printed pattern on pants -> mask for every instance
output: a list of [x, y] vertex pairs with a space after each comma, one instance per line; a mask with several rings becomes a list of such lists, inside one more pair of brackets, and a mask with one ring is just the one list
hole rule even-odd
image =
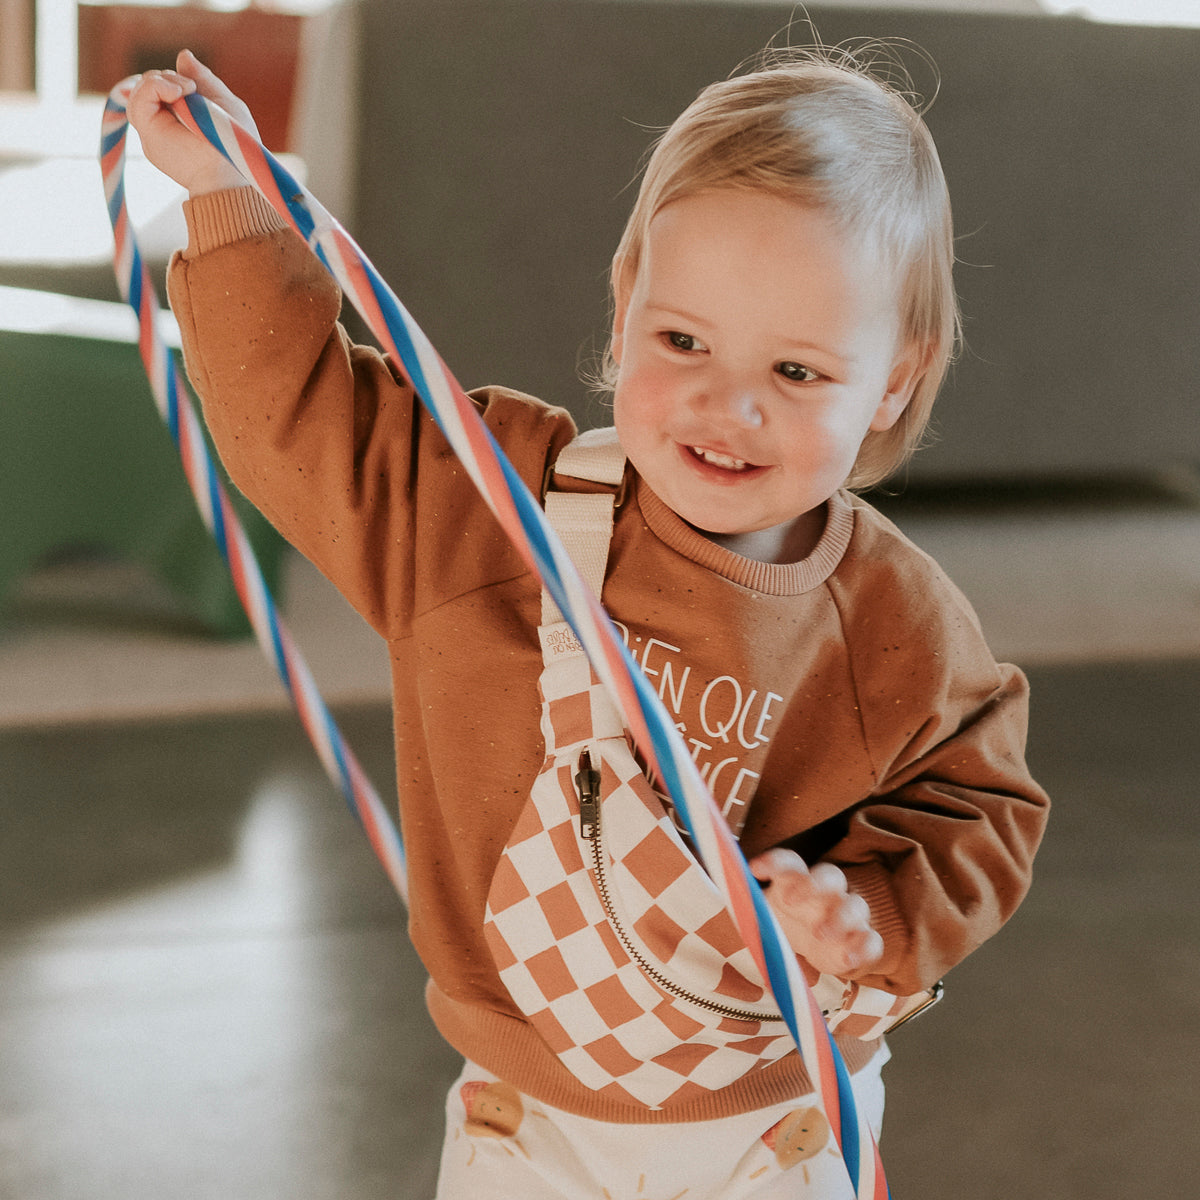
[[[826, 1119], [811, 1094], [755, 1111], [707, 1121], [658, 1125], [617, 1125], [569, 1114], [533, 1099], [469, 1061], [447, 1096], [446, 1127], [437, 1200], [631, 1200], [853, 1200], [853, 1191]], [[880, 1071], [890, 1055], [884, 1046], [851, 1080], [856, 1100], [878, 1138], [882, 1121], [885, 1095]]]

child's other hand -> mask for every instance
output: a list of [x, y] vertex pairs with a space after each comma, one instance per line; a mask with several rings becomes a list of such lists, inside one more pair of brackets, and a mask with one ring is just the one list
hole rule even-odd
[[847, 978], [866, 969], [881, 957], [884, 949], [881, 936], [871, 928], [869, 907], [862, 897], [848, 891], [845, 874], [833, 864], [818, 863], [812, 869], [793, 851], [775, 847], [750, 861], [750, 870], [759, 881], [770, 884], [764, 894], [794, 952], [803, 960], [810, 984], [822, 973]]
[[179, 52], [175, 70], [151, 71], [143, 75], [129, 98], [127, 110], [130, 123], [138, 133], [147, 159], [194, 196], [247, 184], [242, 176], [215, 147], [191, 132], [178, 121], [169, 106], [183, 96], [195, 92], [224, 109], [229, 115], [253, 132], [257, 130], [247, 106], [234, 95], [222, 81], [188, 50]]

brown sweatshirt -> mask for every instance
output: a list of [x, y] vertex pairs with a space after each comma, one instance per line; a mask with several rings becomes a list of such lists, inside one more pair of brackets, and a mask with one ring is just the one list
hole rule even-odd
[[[187, 205], [191, 244], [171, 265], [169, 287], [191, 376], [222, 458], [233, 480], [296, 547], [313, 561], [388, 642], [392, 660], [399, 803], [409, 861], [411, 937], [431, 977], [427, 995], [434, 1022], [457, 1050], [542, 1101], [589, 1117], [624, 1122], [691, 1121], [749, 1110], [812, 1090], [796, 1053], [702, 1100], [659, 1112], [604, 1101], [575, 1081], [528, 1025], [502, 985], [483, 937], [483, 913], [493, 871], [543, 757], [538, 699], [540, 591], [398, 369], [375, 350], [351, 344], [337, 322], [340, 292], [312, 254], [251, 190], [209, 195]], [[681, 730], [749, 857], [780, 842], [839, 866], [869, 905], [886, 954], [861, 982], [904, 994], [929, 986], [1000, 927], [1024, 896], [1049, 803], [1024, 766], [1027, 687], [1020, 671], [994, 662], [968, 603], [935, 564], [868, 504], [844, 492], [828, 501], [824, 536], [807, 560], [782, 566], [732, 555], [688, 527], [633, 473], [617, 515], [602, 599]], [[511, 391], [487, 388], [472, 395], [485, 422], [534, 493], [575, 429], [567, 413]], [[851, 1071], [866, 1063], [876, 1045], [838, 1038]]]

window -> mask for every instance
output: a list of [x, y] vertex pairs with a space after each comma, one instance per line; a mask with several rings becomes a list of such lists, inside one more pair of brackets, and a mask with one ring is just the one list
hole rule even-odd
[[268, 148], [278, 151], [286, 148], [304, 14], [325, 6], [320, 0], [302, 0], [263, 8], [243, 0], [209, 0], [203, 7], [171, 0], [127, 0], [116, 4], [71, 0], [0, 0], [0, 156], [77, 156], [94, 154], [104, 94], [123, 77], [154, 65], [169, 65], [175, 49], [185, 44], [196, 50], [250, 103]]
[[0, 154], [19, 156], [68, 155], [94, 153], [102, 101], [97, 98], [81, 100], [78, 93], [77, 0], [0, 0]]
[[34, 0], [0, 0], [0, 94], [29, 92], [33, 91], [35, 74], [34, 51], [35, 44], [34, 31]]
[[[353, 199], [358, 30], [354, 4], [329, 0], [275, 0], [269, 5], [238, 0], [125, 0], [111, 4], [86, 0], [0, 0], [0, 175], [0, 208], [7, 220], [0, 228], [0, 282], [30, 287], [23, 281], [38, 263], [104, 265], [112, 250], [99, 175], [98, 152], [104, 93], [124, 77], [152, 65], [169, 63], [177, 47], [188, 46], [205, 58], [250, 105], [265, 143], [275, 152], [291, 149], [284, 162], [344, 221], [350, 217]], [[182, 242], [182, 215], [177, 212], [179, 189], [143, 161], [135, 133], [129, 142], [129, 206], [144, 252], [154, 261]], [[300, 156], [307, 149], [320, 167], [311, 171]]]

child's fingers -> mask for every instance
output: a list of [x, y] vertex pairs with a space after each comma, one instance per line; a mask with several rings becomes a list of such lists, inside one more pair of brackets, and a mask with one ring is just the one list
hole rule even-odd
[[159, 111], [195, 89], [195, 84], [190, 80], [172, 71], [151, 70], [140, 76], [130, 95], [127, 110], [135, 128], [158, 115]]
[[839, 913], [850, 898], [844, 874], [837, 867], [827, 863], [819, 863], [810, 869], [801, 857], [793, 851], [776, 847], [755, 858], [749, 865], [752, 872], [762, 882], [770, 884], [772, 900], [785, 907], [798, 908], [804, 907], [815, 922], [825, 915]]
[[248, 106], [229, 88], [219, 76], [197, 58], [192, 51], [185, 49], [177, 54], [176, 68], [179, 75], [191, 80], [201, 96], [225, 110], [232, 117], [257, 135], [257, 130]]
[[141, 76], [131, 92], [127, 105], [127, 114], [131, 125], [137, 131], [146, 159], [194, 195], [243, 184], [242, 177], [217, 149], [185, 128], [172, 108], [182, 97], [199, 90], [196, 81], [183, 73], [169, 70], [154, 70]]
[[822, 969], [827, 973], [844, 978], [864, 970], [881, 959], [884, 948], [882, 938], [873, 930], [856, 930], [848, 931], [838, 943], [827, 946], [828, 959]]
[[844, 923], [851, 924], [858, 922], [868, 925], [870, 916], [869, 907], [863, 898], [849, 891], [844, 872], [830, 864], [818, 863], [812, 869], [809, 876], [813, 899], [829, 916], [835, 916]]
[[147, 156], [153, 156], [158, 146], [170, 144], [181, 135], [188, 137], [170, 106], [195, 88], [190, 80], [182, 79], [173, 72], [149, 71], [141, 76], [130, 94], [127, 104], [127, 114], [132, 127], [137, 130]]
[[[836, 882], [821, 863], [811, 871], [800, 855], [787, 849], [776, 847], [757, 857], [749, 865], [756, 877], [770, 889], [769, 894], [772, 907], [786, 911], [802, 912], [813, 927], [823, 916], [830, 897], [830, 888], [836, 890]], [[832, 868], [837, 876], [841, 873]]]
[[821, 862], [814, 865], [808, 872], [810, 878], [815, 891], [823, 895], [833, 897], [848, 895], [847, 883], [844, 873], [833, 864]]
[[776, 847], [759, 854], [747, 864], [755, 877], [762, 882], [772, 882], [790, 871], [808, 874], [808, 868], [803, 859], [793, 851], [780, 847]]
[[237, 98], [219, 76], [209, 68], [190, 50], [184, 49], [177, 54], [176, 69], [180, 74], [193, 80], [201, 94], [216, 103], [229, 102], [236, 102]]
[[872, 929], [870, 908], [865, 899], [849, 890], [844, 872], [832, 864], [819, 863], [810, 869], [797, 854], [782, 848], [775, 848], [755, 858], [749, 865], [753, 874], [769, 886], [768, 901], [778, 917], [798, 954], [818, 970], [841, 976], [860, 969], [879, 959], [883, 952], [882, 938]]

